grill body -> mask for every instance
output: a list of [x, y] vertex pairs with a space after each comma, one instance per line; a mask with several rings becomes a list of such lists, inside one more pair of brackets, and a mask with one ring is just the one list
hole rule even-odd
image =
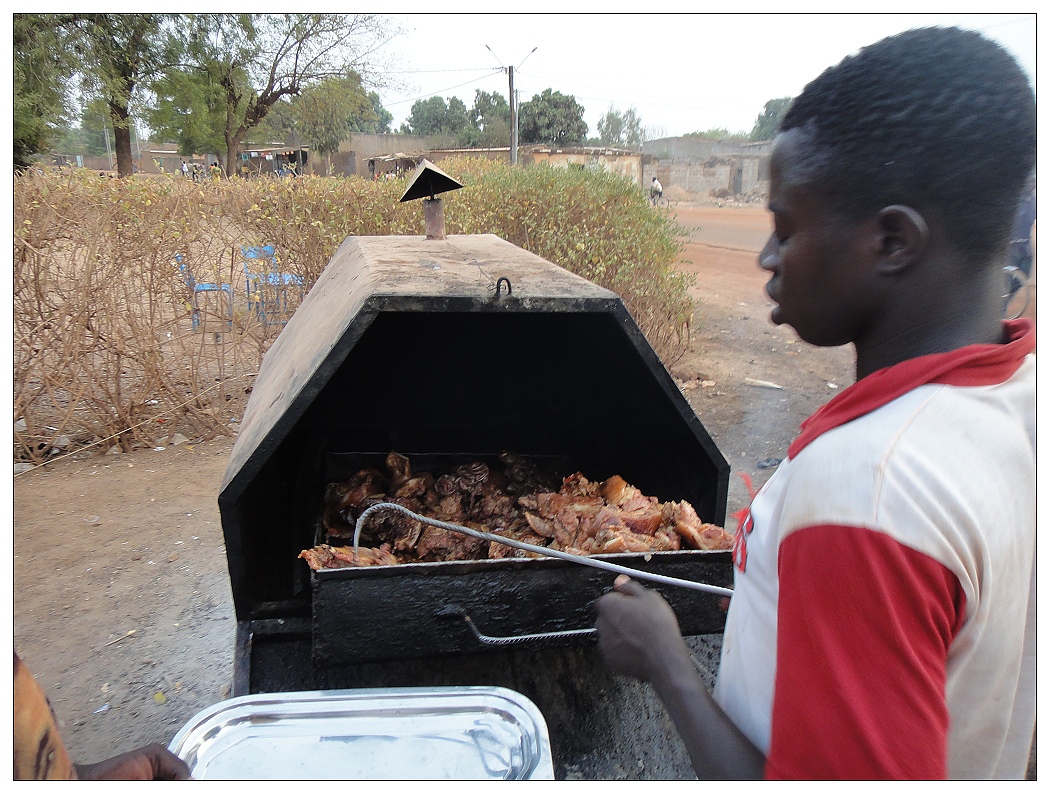
[[[729, 469], [727, 463], [617, 295], [492, 235], [450, 236], [440, 241], [416, 237], [348, 237], [267, 354], [256, 379], [218, 499], [238, 624], [234, 694], [356, 687], [435, 685], [497, 685], [519, 690], [540, 705], [551, 729], [556, 774], [593, 776], [619, 755], [593, 755], [604, 737], [622, 735], [601, 720], [615, 720], [600, 690], [633, 705], [634, 716], [620, 715], [618, 726], [663, 713], [606, 673], [591, 639], [536, 643], [507, 650], [480, 645], [462, 617], [466, 615], [488, 635], [509, 636], [593, 627], [593, 601], [611, 586], [613, 574], [552, 559], [480, 560], [313, 572], [296, 555], [316, 543], [325, 485], [381, 461], [391, 449], [408, 456], [416, 470], [494, 458], [505, 449], [533, 458], [560, 477], [579, 471], [593, 481], [617, 474], [660, 501], [689, 500], [703, 520], [724, 525]], [[609, 556], [611, 562], [731, 587], [730, 553], [683, 551]], [[716, 596], [675, 588], [659, 588], [672, 604], [686, 634], [719, 633], [725, 621]], [[649, 735], [644, 746], [668, 742], [669, 769], [689, 768], [663, 715], [662, 739]], [[622, 732], [623, 753], [642, 740]]]

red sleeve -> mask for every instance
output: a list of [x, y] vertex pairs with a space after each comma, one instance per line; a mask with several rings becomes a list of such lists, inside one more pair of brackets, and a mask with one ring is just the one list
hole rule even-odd
[[770, 747], [765, 772], [767, 779], [935, 779], [946, 777], [948, 716], [945, 693], [948, 648], [965, 614], [965, 599], [957, 578], [944, 565], [876, 531], [851, 527], [822, 526], [796, 531], [784, 540], [779, 551], [778, 639]]

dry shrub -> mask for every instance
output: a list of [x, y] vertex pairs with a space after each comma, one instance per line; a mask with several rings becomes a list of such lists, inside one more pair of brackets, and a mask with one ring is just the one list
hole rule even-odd
[[[347, 235], [423, 234], [423, 217], [418, 203], [398, 203], [407, 182], [317, 177], [220, 181], [197, 184], [175, 176], [101, 179], [91, 171], [30, 170], [14, 178], [14, 406], [16, 459], [38, 463], [51, 455], [93, 444], [102, 448], [152, 446], [177, 432], [195, 440], [226, 433], [231, 420], [240, 418], [261, 360], [283, 325]], [[448, 233], [493, 233], [619, 293], [658, 353], [666, 360], [678, 358], [687, 344], [691, 309], [685, 278], [672, 267], [680, 249], [677, 227], [667, 214], [651, 210], [641, 190], [616, 176], [538, 167], [525, 169], [485, 160], [451, 160], [440, 165], [469, 188], [444, 195]], [[240, 246], [274, 245], [280, 272], [293, 274], [303, 285], [266, 298], [266, 315], [252, 301]], [[227, 285], [228, 291], [193, 292], [186, 280], [191, 273], [197, 284]]]

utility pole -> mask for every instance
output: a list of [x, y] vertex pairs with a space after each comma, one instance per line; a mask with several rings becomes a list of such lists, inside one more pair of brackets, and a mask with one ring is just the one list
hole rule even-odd
[[[518, 111], [516, 93], [514, 87], [514, 66], [504, 67], [490, 47], [485, 45], [488, 50], [493, 54], [503, 71], [507, 72], [509, 79], [510, 134], [510, 164], [517, 164], [518, 160]], [[534, 47], [521, 63], [539, 48]]]
[[108, 132], [108, 122], [103, 120], [103, 125], [106, 147], [109, 164], [109, 170], [113, 170], [114, 165], [113, 162], [113, 155]]
[[517, 112], [517, 104], [515, 99], [514, 82], [514, 67], [512, 66], [507, 69], [509, 77], [510, 117], [510, 160], [511, 164], [517, 164], [518, 160], [518, 135]]

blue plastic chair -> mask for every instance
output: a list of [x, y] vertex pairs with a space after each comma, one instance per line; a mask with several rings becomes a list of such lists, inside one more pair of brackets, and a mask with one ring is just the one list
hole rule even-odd
[[232, 329], [233, 309], [232, 292], [229, 284], [213, 283], [198, 283], [192, 271], [188, 266], [183, 255], [180, 253], [175, 255], [175, 262], [184, 278], [191, 295], [191, 326], [194, 332], [199, 329], [201, 322], [201, 314], [199, 298], [200, 293], [218, 292], [226, 304], [227, 322], [227, 327]]
[[278, 258], [272, 245], [262, 246], [241, 246], [242, 260], [246, 282], [246, 293], [249, 305], [263, 325], [277, 324], [284, 325], [287, 321], [289, 290], [296, 290], [301, 298], [304, 285], [304, 279], [297, 274], [280, 271]]

